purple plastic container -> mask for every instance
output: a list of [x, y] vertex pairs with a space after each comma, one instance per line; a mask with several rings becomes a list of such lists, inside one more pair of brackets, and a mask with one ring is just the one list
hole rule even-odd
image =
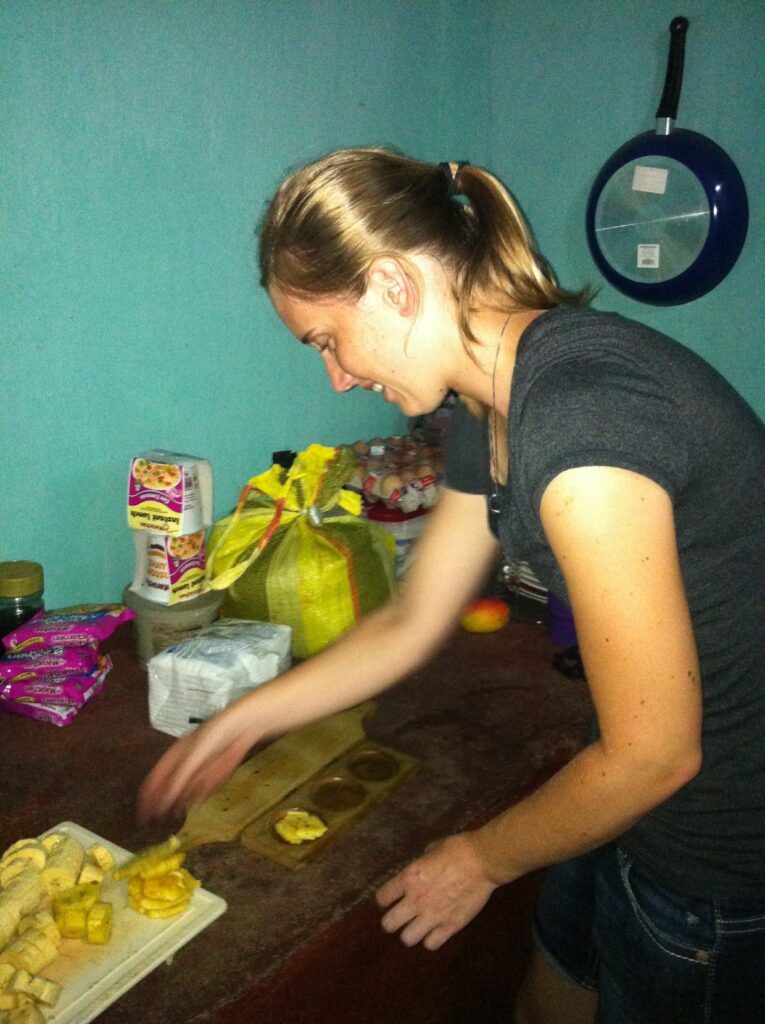
[[549, 638], [554, 645], [565, 648], [574, 646], [577, 642], [574, 619], [570, 609], [558, 598], [552, 592], [548, 592], [547, 611], [547, 630]]

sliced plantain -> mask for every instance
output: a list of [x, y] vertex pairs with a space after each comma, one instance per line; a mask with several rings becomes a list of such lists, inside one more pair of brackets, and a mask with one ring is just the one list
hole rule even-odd
[[92, 883], [96, 883], [100, 884], [103, 880], [104, 876], [104, 871], [94, 863], [89, 861], [84, 863], [77, 880], [77, 885]]
[[33, 976], [29, 984], [29, 994], [38, 1002], [50, 1007], [54, 1006], [60, 995], [62, 987], [59, 983], [51, 979], [44, 978], [39, 976]]
[[100, 844], [95, 844], [87, 849], [86, 855], [90, 862], [94, 864], [104, 872], [106, 872], [113, 869], [115, 863], [114, 858], [110, 851]]
[[40, 873], [29, 867], [11, 881], [3, 890], [3, 895], [18, 909], [20, 917], [36, 910], [45, 895], [45, 890]]
[[190, 897], [185, 900], [161, 909], [140, 909], [139, 912], [150, 918], [162, 919], [177, 915], [183, 911], [188, 907], [190, 901]]
[[48, 854], [42, 844], [36, 840], [24, 840], [10, 848], [3, 856], [0, 866], [0, 872], [17, 861], [25, 861], [33, 865], [39, 871], [45, 866]]
[[28, 862], [23, 859], [15, 859], [3, 866], [3, 862], [0, 862], [0, 887], [5, 887], [18, 875], [22, 873], [26, 868]]
[[21, 918], [18, 925], [17, 932], [19, 936], [23, 935], [31, 929], [43, 935], [56, 945], [60, 945], [61, 941], [61, 936], [57, 926], [53, 917], [48, 911], [39, 911], [35, 913], [27, 915]]
[[9, 1012], [8, 1017], [7, 1024], [45, 1024], [45, 1019], [38, 1007], [33, 1001], [30, 1001], [18, 1006]]
[[86, 935], [87, 941], [93, 944], [105, 944], [111, 939], [113, 914], [112, 905], [107, 902], [97, 902], [92, 906], [87, 915], [86, 928]]
[[59, 843], [67, 838], [63, 833], [50, 833], [39, 840], [49, 855]]
[[0, 951], [4, 948], [16, 933], [19, 922], [21, 918], [21, 914], [15, 904], [10, 903], [7, 897], [1, 898], [2, 902], [0, 906]]
[[[127, 879], [141, 874], [163, 862], [179, 851], [180, 841], [174, 834], [165, 842], [136, 855], [114, 871], [115, 880]], [[179, 867], [184, 855], [180, 853], [181, 861], [174, 867]]]
[[81, 844], [71, 837], [65, 836], [55, 845], [49, 855], [46, 865], [40, 873], [45, 887], [49, 894], [53, 895], [75, 884], [81, 870], [84, 857], [84, 850]]
[[57, 911], [55, 915], [55, 921], [62, 938], [84, 938], [86, 934], [87, 910], [84, 906], [70, 906]]

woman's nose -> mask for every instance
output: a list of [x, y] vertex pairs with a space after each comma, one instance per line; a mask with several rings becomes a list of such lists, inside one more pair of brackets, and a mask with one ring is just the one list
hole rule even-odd
[[338, 392], [347, 392], [358, 384], [358, 379], [341, 368], [335, 358], [325, 358], [325, 366], [333, 389]]

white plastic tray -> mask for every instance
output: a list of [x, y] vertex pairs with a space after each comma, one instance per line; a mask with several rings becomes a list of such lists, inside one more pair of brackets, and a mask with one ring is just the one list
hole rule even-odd
[[[103, 898], [113, 903], [114, 918], [112, 939], [105, 946], [93, 945], [81, 940], [64, 939], [59, 951], [60, 956], [41, 973], [61, 983], [62, 991], [56, 1006], [44, 1012], [49, 1024], [87, 1024], [155, 968], [170, 959], [177, 950], [227, 910], [226, 901], [201, 887], [195, 890], [188, 908], [178, 916], [167, 919], [151, 919], [132, 910], [127, 904], [127, 887], [125, 882], [114, 882], [109, 876], [102, 887]], [[86, 848], [95, 843], [101, 844], [112, 853], [118, 866], [129, 859], [133, 854], [72, 822], [63, 822], [47, 831], [65, 834], [76, 839]]]

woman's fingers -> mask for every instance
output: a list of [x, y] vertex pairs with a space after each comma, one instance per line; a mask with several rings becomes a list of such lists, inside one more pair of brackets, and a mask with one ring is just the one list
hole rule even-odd
[[374, 895], [379, 906], [386, 907], [398, 900], [404, 895], [405, 889], [402, 879], [402, 875], [398, 874], [380, 887]]
[[423, 941], [423, 946], [430, 951], [434, 951], [438, 949], [460, 929], [455, 928], [436, 927], [426, 935]]
[[487, 877], [477, 856], [475, 846], [467, 835], [457, 835], [428, 848], [427, 852], [379, 888], [376, 896], [378, 904], [387, 910], [382, 919], [382, 927], [390, 933], [399, 931], [402, 942], [409, 946], [422, 942], [427, 949], [436, 950], [475, 916], [484, 906], [496, 885]]
[[175, 742], [157, 763], [145, 780], [139, 792], [137, 813], [140, 821], [156, 820], [176, 811], [184, 812], [191, 806], [202, 801], [210, 792], [227, 779], [241, 762], [253, 741], [236, 728], [232, 730], [230, 721], [219, 715], [193, 732]]
[[139, 791], [137, 812], [139, 821], [146, 822], [158, 819], [168, 814], [175, 804], [179, 780], [174, 777], [174, 773], [185, 755], [187, 745], [183, 739], [173, 744], [157, 763], [144, 781]]

